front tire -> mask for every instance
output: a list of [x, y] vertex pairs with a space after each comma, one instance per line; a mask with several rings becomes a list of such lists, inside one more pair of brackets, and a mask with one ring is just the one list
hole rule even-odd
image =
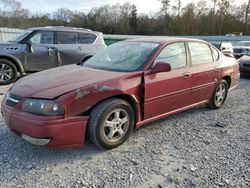
[[11, 61], [4, 59], [0, 58], [0, 85], [6, 85], [14, 82], [17, 78], [17, 74], [18, 72], [16, 67]]
[[91, 141], [96, 145], [102, 148], [107, 149], [111, 149], [116, 147], [120, 145], [126, 141], [130, 134], [133, 128], [135, 121], [135, 117], [133, 109], [129, 103], [123, 100], [119, 99], [110, 99], [101, 103], [94, 108], [90, 114], [90, 116], [87, 127], [88, 135]]
[[208, 105], [209, 108], [213, 109], [217, 109], [221, 108], [224, 104], [226, 100], [228, 92], [228, 85], [227, 81], [223, 80], [221, 80], [217, 86], [213, 95]]

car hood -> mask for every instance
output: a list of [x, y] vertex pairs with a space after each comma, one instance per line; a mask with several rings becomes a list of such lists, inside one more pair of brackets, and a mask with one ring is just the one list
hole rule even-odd
[[242, 64], [240, 63], [250, 64], [250, 56], [247, 56], [245, 55], [243, 56], [239, 59], [238, 60], [239, 63]]
[[47, 99], [51, 99], [56, 98], [64, 94], [74, 90], [80, 88], [94, 84], [102, 83], [106, 81], [112, 80], [116, 80], [123, 76], [131, 74], [132, 73], [127, 73], [113, 72], [88, 68], [77, 65], [71, 65], [52, 69], [33, 74], [23, 78], [16, 82], [11, 89], [11, 93], [20, 97], [43, 98]]

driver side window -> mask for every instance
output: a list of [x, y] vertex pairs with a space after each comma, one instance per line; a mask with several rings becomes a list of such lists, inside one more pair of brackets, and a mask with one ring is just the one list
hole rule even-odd
[[30, 42], [33, 44], [53, 44], [54, 42], [54, 36], [53, 32], [47, 31], [40, 31], [42, 32], [37, 32], [35, 35], [30, 38]]
[[172, 69], [175, 69], [187, 66], [187, 59], [186, 50], [184, 42], [177, 42], [179, 43], [175, 43], [167, 45], [160, 53], [156, 59], [155, 62], [165, 62], [170, 64]]

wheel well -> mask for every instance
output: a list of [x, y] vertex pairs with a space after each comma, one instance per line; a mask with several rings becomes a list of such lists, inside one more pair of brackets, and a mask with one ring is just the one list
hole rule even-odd
[[81, 62], [82, 63], [91, 58], [93, 55], [89, 55], [85, 57], [84, 57]]
[[123, 95], [119, 95], [113, 96], [109, 98], [103, 99], [105, 100], [100, 101], [92, 107], [87, 111], [82, 114], [84, 116], [89, 116], [91, 111], [99, 104], [104, 101], [108, 100], [109, 99], [116, 98], [121, 99], [129, 103], [133, 109], [135, 114], [135, 123], [137, 123], [138, 119], [138, 111], [137, 109], [135, 100], [130, 96], [129, 95], [121, 94]]
[[119, 96], [115, 96], [115, 98], [119, 98], [124, 100], [128, 102], [130, 104], [134, 111], [135, 119], [135, 123], [137, 123], [138, 119], [138, 113], [135, 100], [130, 96], [128, 95], [117, 95]]
[[16, 67], [18, 72], [21, 73], [22, 73], [21, 67], [20, 67], [16, 61], [9, 57], [4, 56], [0, 56], [1, 59], [4, 59], [9, 61], [13, 63]]
[[230, 88], [231, 84], [231, 77], [230, 76], [227, 76], [223, 77], [223, 80], [227, 81], [228, 85], [228, 88]]

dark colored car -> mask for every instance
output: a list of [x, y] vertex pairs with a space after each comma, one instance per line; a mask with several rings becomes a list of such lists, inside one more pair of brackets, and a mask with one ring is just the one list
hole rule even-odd
[[250, 53], [249, 52], [249, 55], [246, 55], [242, 57], [239, 59], [238, 60], [240, 67], [240, 71], [242, 76], [250, 76], [250, 55], [249, 57]]
[[81, 65], [71, 65], [41, 72], [25, 77], [15, 83], [6, 96], [2, 103], [2, 113], [8, 127], [23, 138], [33, 144], [42, 145], [53, 148], [82, 147], [87, 133], [93, 143], [103, 148], [110, 149], [122, 144], [128, 137], [134, 127], [138, 128], [145, 124], [170, 115], [205, 104], [214, 109], [222, 107], [227, 97], [228, 91], [237, 85], [240, 77], [239, 66], [235, 58], [226, 57], [213, 46], [203, 41], [193, 39], [171, 38], [150, 38], [124, 41], [114, 44], [94, 56]]
[[100, 50], [106, 47], [102, 33], [81, 28], [59, 27], [41, 27], [39, 28], [32, 28], [25, 31], [18, 36], [15, 40], [5, 43], [0, 43], [0, 85], [7, 84], [14, 82], [19, 74], [23, 75], [27, 73], [35, 72], [69, 64], [75, 64], [80, 63], [91, 57]]
[[250, 51], [250, 41], [238, 41], [240, 42], [236, 42], [233, 47], [234, 55], [236, 58], [237, 59], [238, 59], [246, 55], [249, 55]]
[[250, 47], [248, 46], [235, 46], [233, 47], [234, 55], [237, 59], [238, 59], [244, 56], [245, 55], [249, 54], [250, 52]]

